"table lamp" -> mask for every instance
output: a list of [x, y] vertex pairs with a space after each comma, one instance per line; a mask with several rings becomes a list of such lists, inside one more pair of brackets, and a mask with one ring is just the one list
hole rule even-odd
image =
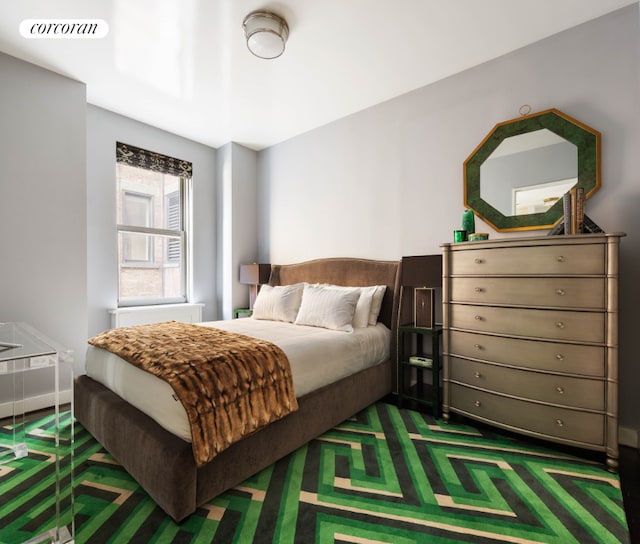
[[250, 264], [242, 264], [240, 267], [240, 283], [250, 285], [250, 298], [249, 309], [253, 309], [260, 285], [268, 283], [271, 271], [271, 264], [264, 264], [252, 263]]
[[442, 286], [442, 254], [402, 257], [402, 279], [401, 283], [403, 287], [413, 287], [413, 321], [416, 327], [432, 328], [435, 323], [435, 310], [434, 289]]

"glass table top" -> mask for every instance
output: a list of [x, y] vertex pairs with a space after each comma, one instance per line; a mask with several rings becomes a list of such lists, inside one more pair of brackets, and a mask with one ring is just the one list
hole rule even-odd
[[35, 329], [25, 323], [17, 322], [9, 322], [5, 323], [0, 323], [0, 362], [26, 358], [30, 358], [50, 355], [54, 355], [58, 352], [54, 347], [49, 344], [44, 336]]

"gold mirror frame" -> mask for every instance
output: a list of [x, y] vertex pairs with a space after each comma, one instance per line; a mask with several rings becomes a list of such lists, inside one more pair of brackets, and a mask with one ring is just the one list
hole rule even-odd
[[464, 162], [464, 205], [473, 210], [475, 214], [499, 232], [545, 229], [552, 228], [563, 216], [562, 199], [557, 200], [546, 212], [521, 215], [505, 215], [481, 197], [481, 187], [480, 170], [482, 165], [505, 139], [543, 129], [547, 129], [577, 146], [577, 185], [584, 188], [585, 198], [589, 198], [601, 185], [600, 158], [600, 132], [555, 109], [550, 109], [539, 113], [527, 115], [497, 124]]

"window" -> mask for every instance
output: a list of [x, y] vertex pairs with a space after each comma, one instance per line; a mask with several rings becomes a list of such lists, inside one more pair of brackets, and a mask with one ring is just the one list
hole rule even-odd
[[116, 147], [116, 158], [118, 254], [119, 306], [182, 302], [186, 302], [188, 290], [187, 279], [188, 258], [187, 243], [188, 238], [187, 223], [191, 175], [191, 164], [124, 144], [118, 143]]
[[[122, 194], [123, 200], [122, 204], [123, 218], [122, 225], [146, 227], [151, 227], [152, 196], [145, 194], [139, 194], [123, 190]], [[137, 235], [132, 232], [123, 237], [123, 262], [129, 263], [140, 262], [151, 262], [153, 259], [151, 251], [151, 247], [146, 237]], [[126, 185], [128, 180], [120, 178], [122, 185]]]

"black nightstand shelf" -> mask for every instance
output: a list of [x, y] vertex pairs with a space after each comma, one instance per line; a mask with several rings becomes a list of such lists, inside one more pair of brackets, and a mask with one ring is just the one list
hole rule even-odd
[[[432, 328], [417, 327], [413, 325], [403, 325], [398, 327], [399, 358], [398, 363], [398, 403], [401, 408], [405, 401], [410, 401], [431, 407], [435, 418], [441, 418], [440, 370], [441, 363], [440, 352], [440, 341], [443, 329], [440, 325]], [[426, 366], [418, 362], [411, 361], [411, 357], [427, 358], [431, 360], [431, 366]], [[424, 383], [424, 372], [431, 373], [431, 383]], [[430, 353], [425, 346], [428, 337], [431, 338]], [[414, 372], [415, 369], [415, 384], [411, 384]]]

